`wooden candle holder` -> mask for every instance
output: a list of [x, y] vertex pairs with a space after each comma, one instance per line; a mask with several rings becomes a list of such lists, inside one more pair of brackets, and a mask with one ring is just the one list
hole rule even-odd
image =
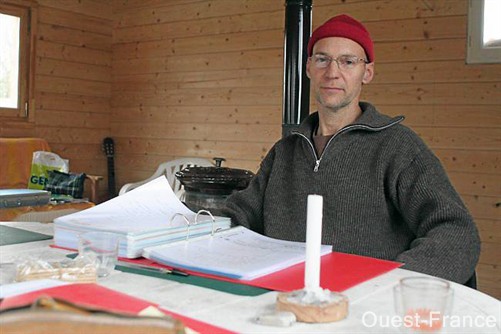
[[280, 311], [288, 311], [294, 313], [298, 321], [310, 323], [318, 323], [333, 322], [341, 320], [347, 317], [348, 313], [348, 298], [341, 294], [327, 290], [322, 291], [327, 298], [327, 301], [324, 300], [302, 301], [300, 297], [306, 294], [305, 290], [296, 290], [296, 291], [278, 294], [276, 308]]

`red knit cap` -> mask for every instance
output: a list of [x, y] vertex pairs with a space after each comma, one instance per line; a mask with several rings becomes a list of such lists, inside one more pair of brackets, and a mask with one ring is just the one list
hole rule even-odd
[[374, 49], [372, 40], [366, 28], [359, 22], [353, 18], [347, 15], [339, 15], [330, 19], [316, 29], [313, 33], [308, 44], [308, 56], [312, 56], [313, 46], [318, 40], [329, 37], [342, 37], [350, 39], [361, 45], [364, 49], [369, 62], [374, 62]]

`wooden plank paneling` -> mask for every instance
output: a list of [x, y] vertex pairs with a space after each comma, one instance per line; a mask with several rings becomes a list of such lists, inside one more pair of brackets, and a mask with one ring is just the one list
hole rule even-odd
[[52, 143], [65, 144], [69, 145], [85, 143], [90, 144], [101, 144], [103, 138], [109, 133], [109, 129], [82, 128], [58, 127], [54, 126], [54, 127], [45, 126], [37, 128], [37, 135], [44, 138], [52, 145]]
[[119, 83], [113, 85], [113, 90], [117, 92], [124, 91], [133, 91], [150, 92], [162, 90], [167, 90], [179, 88], [184, 89], [194, 88], [203, 89], [214, 87], [226, 87], [230, 88], [237, 87], [275, 87], [281, 84], [281, 75], [283, 71], [279, 69], [244, 69], [240, 70], [197, 71], [189, 72], [166, 72], [154, 74], [148, 74], [129, 76], [121, 76]]
[[[139, 8], [154, 8], [165, 4], [165, 0], [111, 0], [113, 7], [114, 11], [118, 13], [136, 10]], [[186, 4], [197, 3], [203, 2], [205, 0], [169, 0], [169, 4], [172, 5]]]
[[371, 101], [377, 105], [380, 103], [393, 104], [414, 104], [433, 105], [437, 104], [458, 105], [478, 104], [483, 105], [492, 105], [496, 110], [501, 103], [500, 82], [469, 82], [467, 83], [444, 83], [422, 84], [418, 83], [406, 84], [376, 84], [367, 86], [363, 96], [365, 100]]
[[2, 120], [0, 127], [0, 136], [5, 137], [32, 137], [36, 130], [35, 124], [15, 121], [6, 120]]
[[466, 22], [463, 16], [448, 16], [444, 17], [438, 16], [437, 17], [402, 19], [379, 21], [371, 22], [367, 22], [366, 27], [373, 36], [380, 36], [374, 41], [378, 42], [391, 41], [401, 41], [429, 39], [459, 38], [464, 38], [467, 30]]
[[204, 36], [199, 36], [184, 38], [176, 38], [158, 41], [157, 40], [132, 43], [117, 44], [114, 48], [115, 54], [127, 54], [127, 58], [138, 58], [163, 57], [175, 55], [187, 55], [209, 53], [233, 52], [243, 50], [257, 50], [271, 48], [276, 48], [283, 39], [283, 32], [280, 28], [275, 30], [256, 31]]
[[444, 83], [449, 82], [453, 83], [462, 82], [471, 82], [472, 78], [477, 82], [498, 82], [501, 75], [501, 70], [497, 64], [486, 64], [469, 66], [465, 67], [464, 60], [436, 60], [438, 61], [421, 62], [389, 63], [376, 63], [375, 68], [375, 78], [370, 85], [388, 83], [392, 84], [401, 83]]
[[133, 105], [150, 106], [174, 106], [189, 105], [193, 106], [204, 105], [234, 105], [238, 102], [239, 105], [247, 106], [260, 105], [280, 105], [282, 95], [282, 91], [281, 87], [267, 88], [258, 87], [238, 88], [207, 88], [202, 91], [190, 89], [175, 89], [154, 93], [132, 94], [129, 92], [120, 92], [114, 93], [112, 100], [113, 106], [129, 106]]
[[207, 1], [183, 3], [183, 2], [170, 4], [163, 2], [153, 6], [154, 10], [152, 10], [152, 6], [148, 6], [141, 8], [134, 6], [129, 9], [119, 7], [115, 23], [119, 27], [154, 24], [160, 24], [168, 22], [173, 22], [185, 20], [195, 20], [214, 17], [221, 17], [246, 13], [250, 13], [276, 11], [281, 11], [284, 4], [280, 1], [258, 0], [219, 0], [217, 1]]
[[499, 299], [499, 296], [501, 296], [501, 266], [490, 264], [479, 264], [477, 268], [477, 275], [478, 287], [480, 291], [484, 292], [493, 296]]
[[479, 263], [482, 264], [490, 264], [494, 263], [499, 260], [499, 256], [501, 253], [501, 245], [499, 244], [486, 242], [482, 244], [482, 253], [480, 257]]
[[[116, 146], [117, 152], [131, 152], [130, 155], [143, 155], [147, 154], [160, 155], [168, 157], [175, 156], [199, 156], [211, 159], [216, 156], [225, 157], [227, 161], [226, 165], [231, 166], [231, 161], [236, 160], [252, 160], [256, 161], [256, 157], [260, 157], [258, 161], [255, 165], [257, 166], [261, 160], [271, 147], [273, 142], [268, 143], [248, 142], [243, 138], [239, 141], [212, 141], [208, 140], [204, 141], [169, 139], [145, 138], [124, 138], [118, 137], [116, 140]], [[156, 166], [144, 166], [140, 169], [147, 170], [156, 169]], [[117, 159], [121, 159], [121, 155], [117, 154]], [[130, 154], [123, 153], [123, 157]]]
[[140, 107], [126, 107], [114, 108], [113, 116], [122, 122], [139, 123], [144, 122], [149, 123], [154, 122], [162, 124], [167, 123], [179, 124], [180, 123], [192, 123], [195, 119], [205, 123], [224, 124], [277, 124], [281, 122], [281, 107], [273, 106], [200, 106], [196, 108], [185, 106], [170, 107], [167, 111], [164, 106], [142, 106]]
[[36, 99], [36, 107], [42, 114], [44, 110], [58, 110], [75, 111], [97, 113], [109, 113], [110, 109], [110, 101], [109, 97], [102, 97], [79, 95], [38, 92]]
[[128, 75], [150, 73], [175, 72], [187, 72], [205, 70], [218, 70], [247, 69], [250, 62], [256, 65], [252, 68], [280, 68], [283, 64], [282, 48], [266, 50], [258, 50], [235, 52], [225, 53], [225, 58], [218, 54], [210, 54], [179, 56], [157, 58], [137, 59], [120, 59], [115, 57], [113, 71], [115, 75]]
[[45, 7], [54, 8], [78, 14], [77, 18], [83, 15], [91, 17], [95, 17], [100, 18], [106, 20], [110, 20], [112, 16], [112, 7], [110, 1], [94, 0], [37, 0], [40, 5]]
[[77, 30], [95, 33], [107, 36], [111, 36], [110, 33], [111, 31], [112, 23], [109, 18], [101, 19], [96, 17], [86, 16], [88, 15], [68, 11], [53, 7], [47, 7], [41, 6], [39, 12], [39, 22], [55, 26], [65, 27], [69, 27]]
[[432, 149], [439, 148], [468, 149], [491, 150], [498, 150], [500, 143], [501, 129], [497, 128], [470, 128], [466, 129], [460, 128], [432, 127], [412, 127], [427, 143]]
[[442, 40], [405, 41], [387, 42], [382, 42], [374, 45], [375, 53], [375, 57], [378, 63], [396, 63], [405, 62], [454, 60], [465, 60], [465, 38], [457, 38], [455, 39], [448, 39], [446, 43]]
[[111, 52], [100, 50], [60, 44], [39, 40], [37, 43], [37, 56], [47, 58], [63, 60], [93, 65], [97, 65], [111, 67]]
[[73, 112], [63, 111], [45, 111], [38, 120], [38, 124], [41, 126], [50, 126], [79, 128], [100, 129], [107, 131], [109, 130], [110, 116], [108, 113]]
[[476, 223], [483, 243], [488, 242], [490, 243], [501, 244], [501, 222], [494, 220], [489, 220], [477, 219]]
[[138, 124], [134, 124], [128, 123], [126, 127], [120, 122], [114, 122], [112, 129], [112, 133], [117, 136], [122, 137], [156, 138], [194, 140], [205, 140], [234, 141], [239, 137], [244, 143], [246, 139], [252, 137], [256, 132], [260, 132], [260, 138], [254, 138], [254, 142], [267, 142], [274, 141], [280, 138], [281, 130], [274, 125], [262, 124], [237, 124], [220, 126], [213, 124], [190, 122], [192, 123], [161, 123], [163, 124], [142, 122]]
[[445, 149], [435, 148], [434, 151], [440, 159], [447, 171], [453, 172], [484, 173], [494, 174], [498, 176], [501, 175], [501, 155], [498, 150], [494, 150], [486, 151], [474, 149], [467, 150], [453, 149]]
[[[33, 123], [2, 121], [0, 127], [1, 136], [41, 136], [47, 139], [53, 148], [69, 158], [74, 169], [106, 175], [106, 159], [100, 147], [103, 137], [112, 135], [116, 144], [117, 185], [149, 177], [158, 163], [179, 157], [194, 156], [209, 158], [223, 155], [227, 166], [256, 171], [260, 162], [281, 134], [284, 1], [261, 0], [40, 0], [35, 95], [36, 112]], [[314, 28], [337, 13], [346, 13], [364, 21], [375, 42], [376, 61], [374, 82], [364, 87], [363, 98], [375, 104], [381, 112], [391, 115], [406, 115], [405, 124], [417, 132], [441, 160], [453, 183], [472, 213], [478, 225], [483, 243], [481, 263], [477, 269], [480, 289], [500, 298], [500, 253], [501, 197], [501, 64], [465, 65], [467, 14], [467, 1], [459, 0], [426, 1], [418, 0], [315, 0], [312, 12]], [[101, 195], [105, 193], [105, 181], [101, 186]]]
[[501, 193], [501, 184], [499, 175], [493, 174], [474, 174], [466, 172], [449, 172], [449, 176], [453, 184], [459, 193], [466, 195], [491, 196], [499, 196]]
[[379, 104], [378, 109], [383, 113], [394, 116], [405, 114], [404, 124], [411, 127], [418, 126], [439, 126], [469, 128], [474, 123], [476, 127], [483, 128], [498, 128], [501, 121], [501, 114], [496, 106], [475, 104], [476, 105], [440, 105], [436, 104], [431, 106], [427, 105], [389, 105]]
[[462, 194], [463, 199], [471, 213], [476, 219], [499, 220], [501, 213], [501, 196], [486, 196], [474, 195]]
[[40, 75], [59, 77], [74, 78], [103, 82], [109, 82], [111, 67], [65, 61], [54, 59], [38, 57], [37, 61], [37, 73]]
[[252, 13], [247, 15], [242, 14], [231, 16], [223, 16], [215, 18], [203, 19], [198, 19], [194, 21], [184, 21], [163, 23], [159, 23], [151, 25], [142, 25], [120, 28], [114, 36], [114, 43], [141, 42], [139, 41], [169, 39], [183, 37], [191, 37], [203, 35], [214, 35], [238, 32], [254, 31], [259, 30], [270, 30], [283, 29], [283, 18], [280, 11], [276, 12], [268, 12]]
[[38, 28], [38, 35], [40, 39], [60, 44], [69, 45], [85, 48], [100, 50], [111, 51], [111, 35], [107, 35], [70, 28], [46, 24], [40, 24]]
[[65, 94], [81, 95], [95, 97], [109, 97], [111, 94], [111, 82], [92, 81], [79, 79], [65, 78], [61, 78], [53, 76], [37, 75], [36, 81], [42, 85], [43, 85], [43, 90], [48, 93]]
[[[390, 1], [382, 0], [373, 1], [373, 0], [364, 1], [354, 0], [315, 0], [314, 15], [314, 26], [317, 26], [331, 17], [343, 13], [347, 13], [357, 18], [365, 23], [367, 21], [383, 21], [397, 19], [422, 18], [448, 16], [465, 15], [467, 11], [467, 2], [455, 0], [425, 1], [419, 0], [407, 0], [403, 1], [395, 0]], [[390, 30], [389, 34], [394, 34]]]

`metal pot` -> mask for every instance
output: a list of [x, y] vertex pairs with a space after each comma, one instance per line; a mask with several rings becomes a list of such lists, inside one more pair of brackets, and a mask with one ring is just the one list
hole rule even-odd
[[198, 167], [196, 166], [184, 168], [183, 170], [176, 172], [175, 176], [185, 188], [185, 203], [192, 211], [205, 210], [209, 210], [213, 214], [220, 215], [225, 199], [232, 193], [246, 188], [254, 175], [251, 171], [240, 169], [221, 167], [221, 163], [226, 160], [223, 158], [214, 158], [216, 165], [215, 167]]

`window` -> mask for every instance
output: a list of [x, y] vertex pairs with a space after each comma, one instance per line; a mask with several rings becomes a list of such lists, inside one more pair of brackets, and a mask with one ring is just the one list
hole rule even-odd
[[467, 63], [501, 63], [501, 21], [498, 14], [501, 13], [501, 0], [469, 0], [468, 25], [468, 36], [467, 59]]
[[11, 117], [28, 119], [30, 115], [29, 112], [30, 103], [33, 99], [33, 76], [34, 50], [33, 46], [34, 32], [34, 25], [36, 18], [36, 13], [35, 2], [28, 0], [5, 0], [0, 3], [0, 41], [2, 41], [2, 46], [0, 49], [0, 116], [5, 117]]

